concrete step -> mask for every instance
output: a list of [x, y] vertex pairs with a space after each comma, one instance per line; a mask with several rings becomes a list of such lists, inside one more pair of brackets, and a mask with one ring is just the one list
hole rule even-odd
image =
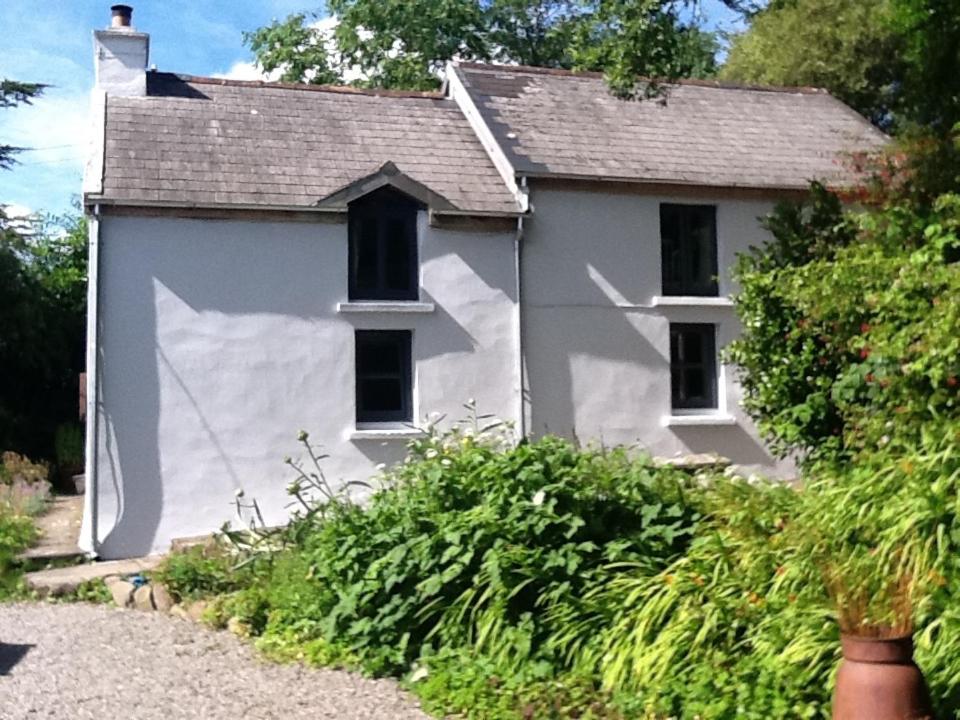
[[58, 562], [79, 561], [86, 555], [80, 548], [73, 544], [59, 544], [57, 545], [43, 545], [30, 548], [18, 554], [17, 558], [23, 561]]
[[99, 561], [86, 564], [27, 573], [24, 577], [28, 587], [43, 596], [60, 596], [74, 592], [81, 583], [104, 578], [111, 575], [123, 576], [136, 574], [154, 569], [165, 556], [159, 555], [146, 556], [146, 557], [112, 561]]

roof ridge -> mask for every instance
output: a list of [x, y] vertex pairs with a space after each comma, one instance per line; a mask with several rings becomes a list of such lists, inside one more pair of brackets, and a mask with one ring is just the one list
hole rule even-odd
[[[769, 92], [829, 95], [827, 90], [812, 86], [781, 86], [756, 84], [706, 79], [686, 78], [669, 80], [638, 76], [638, 81], [645, 82], [656, 81], [666, 85], [685, 85], [718, 89]], [[544, 75], [560, 77], [573, 77], [595, 79], [602, 79], [605, 73], [594, 71], [584, 71], [536, 66], [470, 62], [458, 62], [455, 66], [468, 70], [507, 72], [521, 74]]]
[[445, 95], [438, 91], [424, 91], [398, 90], [378, 88], [361, 88], [353, 86], [279, 82], [271, 81], [230, 79], [159, 71], [150, 71], [156, 76], [167, 76], [176, 78], [184, 82], [195, 84], [204, 84], [234, 87], [269, 88], [296, 91], [325, 92], [372, 96], [392, 97], [436, 100], [447, 99]]

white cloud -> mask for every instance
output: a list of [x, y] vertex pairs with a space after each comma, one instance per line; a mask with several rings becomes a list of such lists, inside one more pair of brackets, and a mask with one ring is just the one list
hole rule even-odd
[[221, 79], [244, 80], [274, 80], [278, 78], [280, 74], [277, 70], [270, 73], [265, 73], [256, 63], [247, 61], [238, 60], [232, 64], [230, 68], [225, 72], [221, 73], [214, 73], [212, 77]]

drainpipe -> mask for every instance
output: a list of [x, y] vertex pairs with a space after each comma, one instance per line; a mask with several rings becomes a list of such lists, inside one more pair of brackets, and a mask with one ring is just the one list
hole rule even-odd
[[96, 203], [88, 220], [88, 277], [87, 300], [86, 393], [85, 482], [84, 515], [84, 532], [79, 541], [81, 548], [94, 558], [98, 555], [98, 438], [99, 416], [98, 400], [99, 378], [98, 355], [98, 272], [99, 268], [100, 206]]
[[[515, 276], [517, 351], [517, 370], [519, 383], [518, 406], [518, 431], [521, 439], [526, 437], [525, 367], [523, 350], [522, 289], [521, 271], [522, 267], [522, 242], [524, 230], [524, 216], [520, 215], [517, 220], [517, 227], [514, 239]], [[526, 188], [526, 177], [521, 177], [520, 186], [525, 194]]]

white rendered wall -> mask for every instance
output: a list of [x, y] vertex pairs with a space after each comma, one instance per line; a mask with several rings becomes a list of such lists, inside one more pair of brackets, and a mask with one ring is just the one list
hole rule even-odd
[[777, 463], [769, 454], [739, 404], [740, 391], [733, 368], [722, 368], [719, 385], [720, 411], [735, 418], [734, 425], [679, 427], [665, 427], [665, 419], [671, 415], [669, 356], [669, 322], [704, 322], [716, 324], [718, 349], [737, 336], [740, 328], [732, 307], [666, 307], [653, 304], [661, 288], [659, 205], [663, 202], [716, 204], [721, 298], [733, 292], [729, 273], [738, 252], [763, 243], [767, 235], [757, 219], [771, 211], [773, 203], [709, 198], [679, 198], [538, 189], [531, 191], [534, 214], [525, 224], [522, 261], [523, 344], [527, 398], [527, 431], [534, 435], [551, 433], [609, 444], [637, 444], [664, 458], [697, 453], [718, 453], [749, 470], [784, 475], [793, 473], [790, 463]]
[[354, 328], [413, 329], [416, 417], [437, 411], [461, 419], [465, 400], [476, 397], [480, 410], [516, 421], [518, 387], [513, 235], [455, 232], [431, 229], [420, 213], [421, 301], [436, 303], [435, 312], [420, 314], [350, 314], [337, 312], [337, 303], [347, 301], [347, 237], [345, 224], [252, 222], [106, 216], [101, 223], [98, 480], [98, 538], [102, 557], [126, 557], [166, 550], [171, 539], [210, 532], [236, 516], [232, 504], [237, 489], [259, 502], [269, 524], [286, 518], [286, 487], [292, 476], [281, 459], [300, 454], [295, 435], [304, 428], [329, 456], [323, 467], [330, 479], [369, 479], [377, 464], [402, 458], [405, 441], [354, 440]]

